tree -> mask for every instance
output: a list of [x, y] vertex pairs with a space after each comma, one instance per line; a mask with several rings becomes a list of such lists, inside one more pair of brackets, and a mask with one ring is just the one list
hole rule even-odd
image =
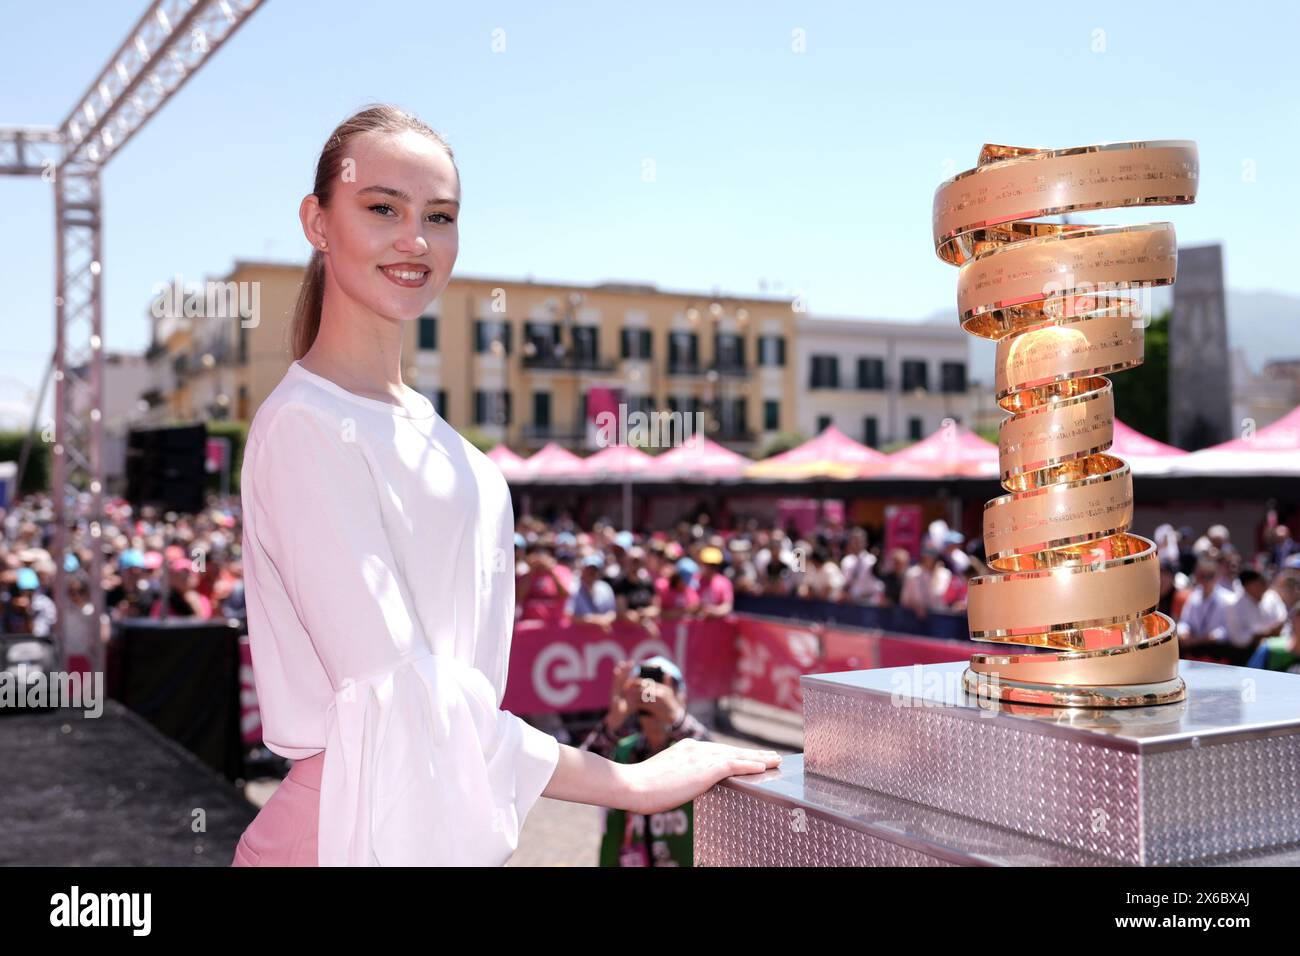
[[1170, 311], [1166, 310], [1154, 318], [1146, 330], [1143, 362], [1140, 366], [1109, 375], [1113, 385], [1116, 417], [1132, 428], [1158, 441], [1168, 442], [1169, 332]]

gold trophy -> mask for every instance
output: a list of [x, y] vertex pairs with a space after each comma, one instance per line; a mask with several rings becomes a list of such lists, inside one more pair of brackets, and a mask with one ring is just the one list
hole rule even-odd
[[966, 332], [996, 341], [996, 401], [1008, 413], [999, 430], [999, 472], [1006, 493], [985, 505], [983, 531], [990, 573], [972, 580], [967, 600], [971, 640], [1041, 648], [1018, 654], [976, 653], [963, 677], [968, 692], [997, 700], [1068, 707], [1127, 707], [1178, 702], [1185, 697], [1174, 621], [1158, 611], [1159, 567], [1155, 543], [1132, 532], [1133, 496], [1131, 468], [1112, 453], [1114, 406], [1109, 374], [1141, 364], [1147, 320], [1136, 293], [1175, 281], [1177, 246], [1172, 223], [1108, 226], [1029, 221], [1083, 210], [1194, 202], [1198, 178], [1197, 146], [1188, 140], [1114, 143], [1056, 150], [984, 145], [977, 166], [940, 185], [933, 204], [935, 252], [959, 268], [957, 313]]

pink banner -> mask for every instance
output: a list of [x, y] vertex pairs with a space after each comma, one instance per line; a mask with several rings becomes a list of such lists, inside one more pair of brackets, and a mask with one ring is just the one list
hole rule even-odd
[[961, 661], [969, 658], [971, 651], [961, 643], [925, 637], [913, 637], [835, 628], [819, 624], [785, 623], [736, 615], [738, 659], [734, 694], [802, 714], [802, 692], [799, 678], [806, 674], [829, 673], [926, 663]]
[[246, 746], [256, 746], [262, 742], [262, 726], [252, 666], [251, 647], [247, 634], [242, 634], [238, 643], [240, 659], [239, 677], [240, 689], [240, 715], [241, 739]]
[[[676, 662], [684, 672], [691, 701], [736, 695], [802, 714], [801, 675], [966, 660], [971, 652], [962, 642], [843, 629], [820, 625], [731, 615], [725, 618], [660, 622], [658, 636], [625, 621], [615, 622], [608, 632], [596, 625], [524, 620], [515, 623], [508, 682], [502, 707], [518, 715], [598, 710], [608, 707], [614, 666], [619, 661], [661, 654]], [[261, 724], [247, 636], [240, 638], [241, 729], [245, 745], [261, 742]]]
[[916, 561], [919, 557], [921, 546], [923, 515], [919, 505], [888, 505], [885, 512], [884, 546], [885, 554], [897, 548], [902, 548], [908, 551], [912, 561]]
[[737, 616], [738, 632], [736, 641], [739, 655], [736, 671], [735, 690], [736, 695], [802, 713], [802, 698], [799, 677], [804, 674], [818, 672], [824, 657], [823, 637], [824, 629], [819, 625], [805, 625], [795, 621], [786, 624]]
[[677, 663], [684, 673], [690, 700], [710, 700], [730, 693], [736, 667], [735, 622], [732, 618], [659, 622], [659, 635], [652, 634], [642, 627], [621, 621], [613, 623], [609, 631], [592, 624], [567, 625], [533, 621], [518, 621], [514, 629], [508, 682], [502, 707], [519, 715], [601, 709], [609, 705], [613, 670], [618, 661], [662, 654]]

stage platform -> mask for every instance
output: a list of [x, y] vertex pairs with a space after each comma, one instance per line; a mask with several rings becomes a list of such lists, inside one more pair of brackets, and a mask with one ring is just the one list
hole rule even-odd
[[9, 711], [0, 716], [0, 804], [5, 834], [0, 843], [0, 866], [228, 866], [239, 836], [258, 811], [234, 786], [184, 748], [115, 700], [105, 700], [102, 715], [87, 719], [80, 710]]

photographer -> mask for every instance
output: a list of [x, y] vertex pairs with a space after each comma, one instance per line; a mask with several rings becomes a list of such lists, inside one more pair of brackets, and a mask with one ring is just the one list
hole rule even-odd
[[[709, 731], [685, 709], [685, 682], [677, 666], [663, 656], [645, 658], [638, 667], [632, 660], [621, 661], [614, 670], [609, 711], [579, 747], [620, 763], [640, 763], [686, 737], [708, 741]], [[606, 808], [599, 866], [693, 866], [693, 800], [671, 810], [645, 815]]]

